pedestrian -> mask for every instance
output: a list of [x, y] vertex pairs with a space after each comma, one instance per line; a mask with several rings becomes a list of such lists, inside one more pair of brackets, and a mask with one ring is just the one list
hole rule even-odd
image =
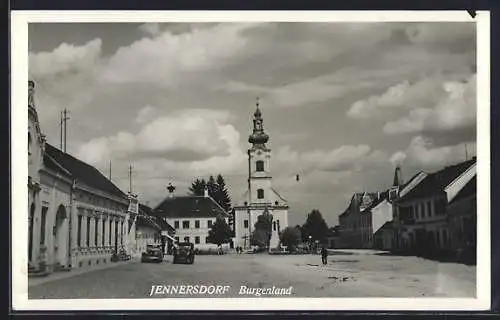
[[325, 246], [323, 244], [321, 251], [322, 261], [323, 265], [326, 265], [327, 264], [327, 260], [328, 252]]

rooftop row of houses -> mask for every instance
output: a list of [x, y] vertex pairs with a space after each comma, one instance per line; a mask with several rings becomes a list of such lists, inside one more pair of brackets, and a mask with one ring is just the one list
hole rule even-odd
[[476, 243], [476, 158], [474, 158], [442, 169], [431, 173], [419, 172], [405, 182], [401, 180], [401, 170], [398, 166], [395, 171], [393, 183], [389, 189], [379, 192], [367, 193], [355, 193], [352, 197], [347, 208], [339, 217], [339, 225], [331, 236], [336, 247], [343, 248], [370, 248], [413, 253], [421, 255], [427, 255], [451, 253], [474, 250]]

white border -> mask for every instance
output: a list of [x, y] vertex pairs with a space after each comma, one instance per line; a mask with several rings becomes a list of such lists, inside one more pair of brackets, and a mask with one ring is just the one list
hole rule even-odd
[[[424, 311], [443, 310], [488, 310], [490, 306], [490, 285], [491, 281], [490, 258], [490, 79], [490, 16], [489, 11], [478, 11], [475, 20], [465, 11], [430, 11], [426, 12], [408, 11], [342, 11], [275, 12], [249, 11], [68, 11], [11, 11], [11, 40], [12, 49], [11, 53], [12, 87], [11, 97], [12, 159], [12, 234], [16, 236], [12, 241], [12, 305], [15, 310], [227, 310], [419, 310]], [[261, 22], [265, 21], [314, 22], [375, 22], [468, 21], [477, 23], [477, 111], [478, 205], [478, 249], [476, 298], [279, 298], [220, 298], [130, 299], [28, 300], [27, 263], [25, 252], [27, 245], [27, 165], [26, 139], [14, 139], [26, 135], [27, 124], [28, 38], [28, 23], [39, 22]]]

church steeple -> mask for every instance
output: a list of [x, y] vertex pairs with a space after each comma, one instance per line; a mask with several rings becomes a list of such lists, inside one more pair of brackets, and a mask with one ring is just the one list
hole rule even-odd
[[253, 131], [251, 135], [249, 137], [248, 141], [253, 144], [253, 147], [260, 147], [265, 148], [265, 143], [267, 143], [269, 139], [269, 137], [264, 131], [263, 124], [263, 120], [261, 111], [259, 107], [259, 100], [257, 97], [256, 108], [256, 109], [254, 113], [253, 126]]
[[398, 187], [403, 185], [403, 183], [401, 171], [401, 168], [398, 164], [395, 169], [393, 184], [392, 186], [394, 187]]

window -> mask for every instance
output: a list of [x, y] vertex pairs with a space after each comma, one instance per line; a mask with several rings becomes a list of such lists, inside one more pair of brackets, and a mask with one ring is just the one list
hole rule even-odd
[[86, 236], [86, 244], [88, 248], [90, 245], [90, 236], [89, 238], [90, 230], [90, 221], [91, 223], [90, 217], [87, 217], [87, 221]]
[[174, 225], [175, 229], [179, 229], [179, 222], [177, 219], [175, 222], [174, 220]]
[[190, 242], [190, 238], [191, 237], [187, 236], [185, 237], [184, 238], [185, 243], [186, 242]]
[[211, 243], [209, 241], [209, 237], [207, 237], [209, 236], [205, 237], [205, 243], [207, 244]]
[[177, 236], [176, 235], [175, 240], [178, 244], [179, 240], [179, 237]]
[[208, 228], [211, 228], [212, 226], [213, 221], [212, 220], [208, 220], [207, 223]]
[[112, 226], [113, 222], [111, 219], [109, 222], [109, 245], [111, 245], [112, 241]]
[[121, 229], [120, 227], [121, 242], [122, 246], [123, 244], [123, 239], [124, 231], [123, 233], [124, 229], [123, 228], [124, 222], [122, 221], [120, 225]]
[[46, 219], [48, 208], [49, 207], [42, 207], [41, 225], [40, 228], [41, 228], [40, 233], [40, 245], [44, 245], [45, 241], [46, 220]]
[[195, 228], [200, 228], [200, 221], [199, 220], [195, 220]]
[[190, 225], [189, 221], [188, 220], [184, 220], [186, 221], [183, 221], [183, 229], [189, 229]]
[[199, 244], [200, 242], [200, 238], [201, 237], [197, 236], [195, 238], [195, 244]]
[[256, 171], [259, 172], [263, 172], [264, 170], [264, 161], [260, 160], [256, 161]]
[[262, 189], [258, 189], [257, 192], [257, 198], [259, 199], [263, 199], [264, 197], [264, 190]]
[[78, 215], [78, 219], [77, 232], [77, 244], [79, 248], [81, 245], [81, 234], [82, 222], [82, 218], [84, 218], [80, 215]]
[[249, 225], [248, 221], [249, 222], [248, 220], [244, 220], [244, 228], [247, 229]]
[[430, 217], [431, 215], [431, 208], [432, 202], [430, 201], [428, 202], [427, 203], [427, 216]]

